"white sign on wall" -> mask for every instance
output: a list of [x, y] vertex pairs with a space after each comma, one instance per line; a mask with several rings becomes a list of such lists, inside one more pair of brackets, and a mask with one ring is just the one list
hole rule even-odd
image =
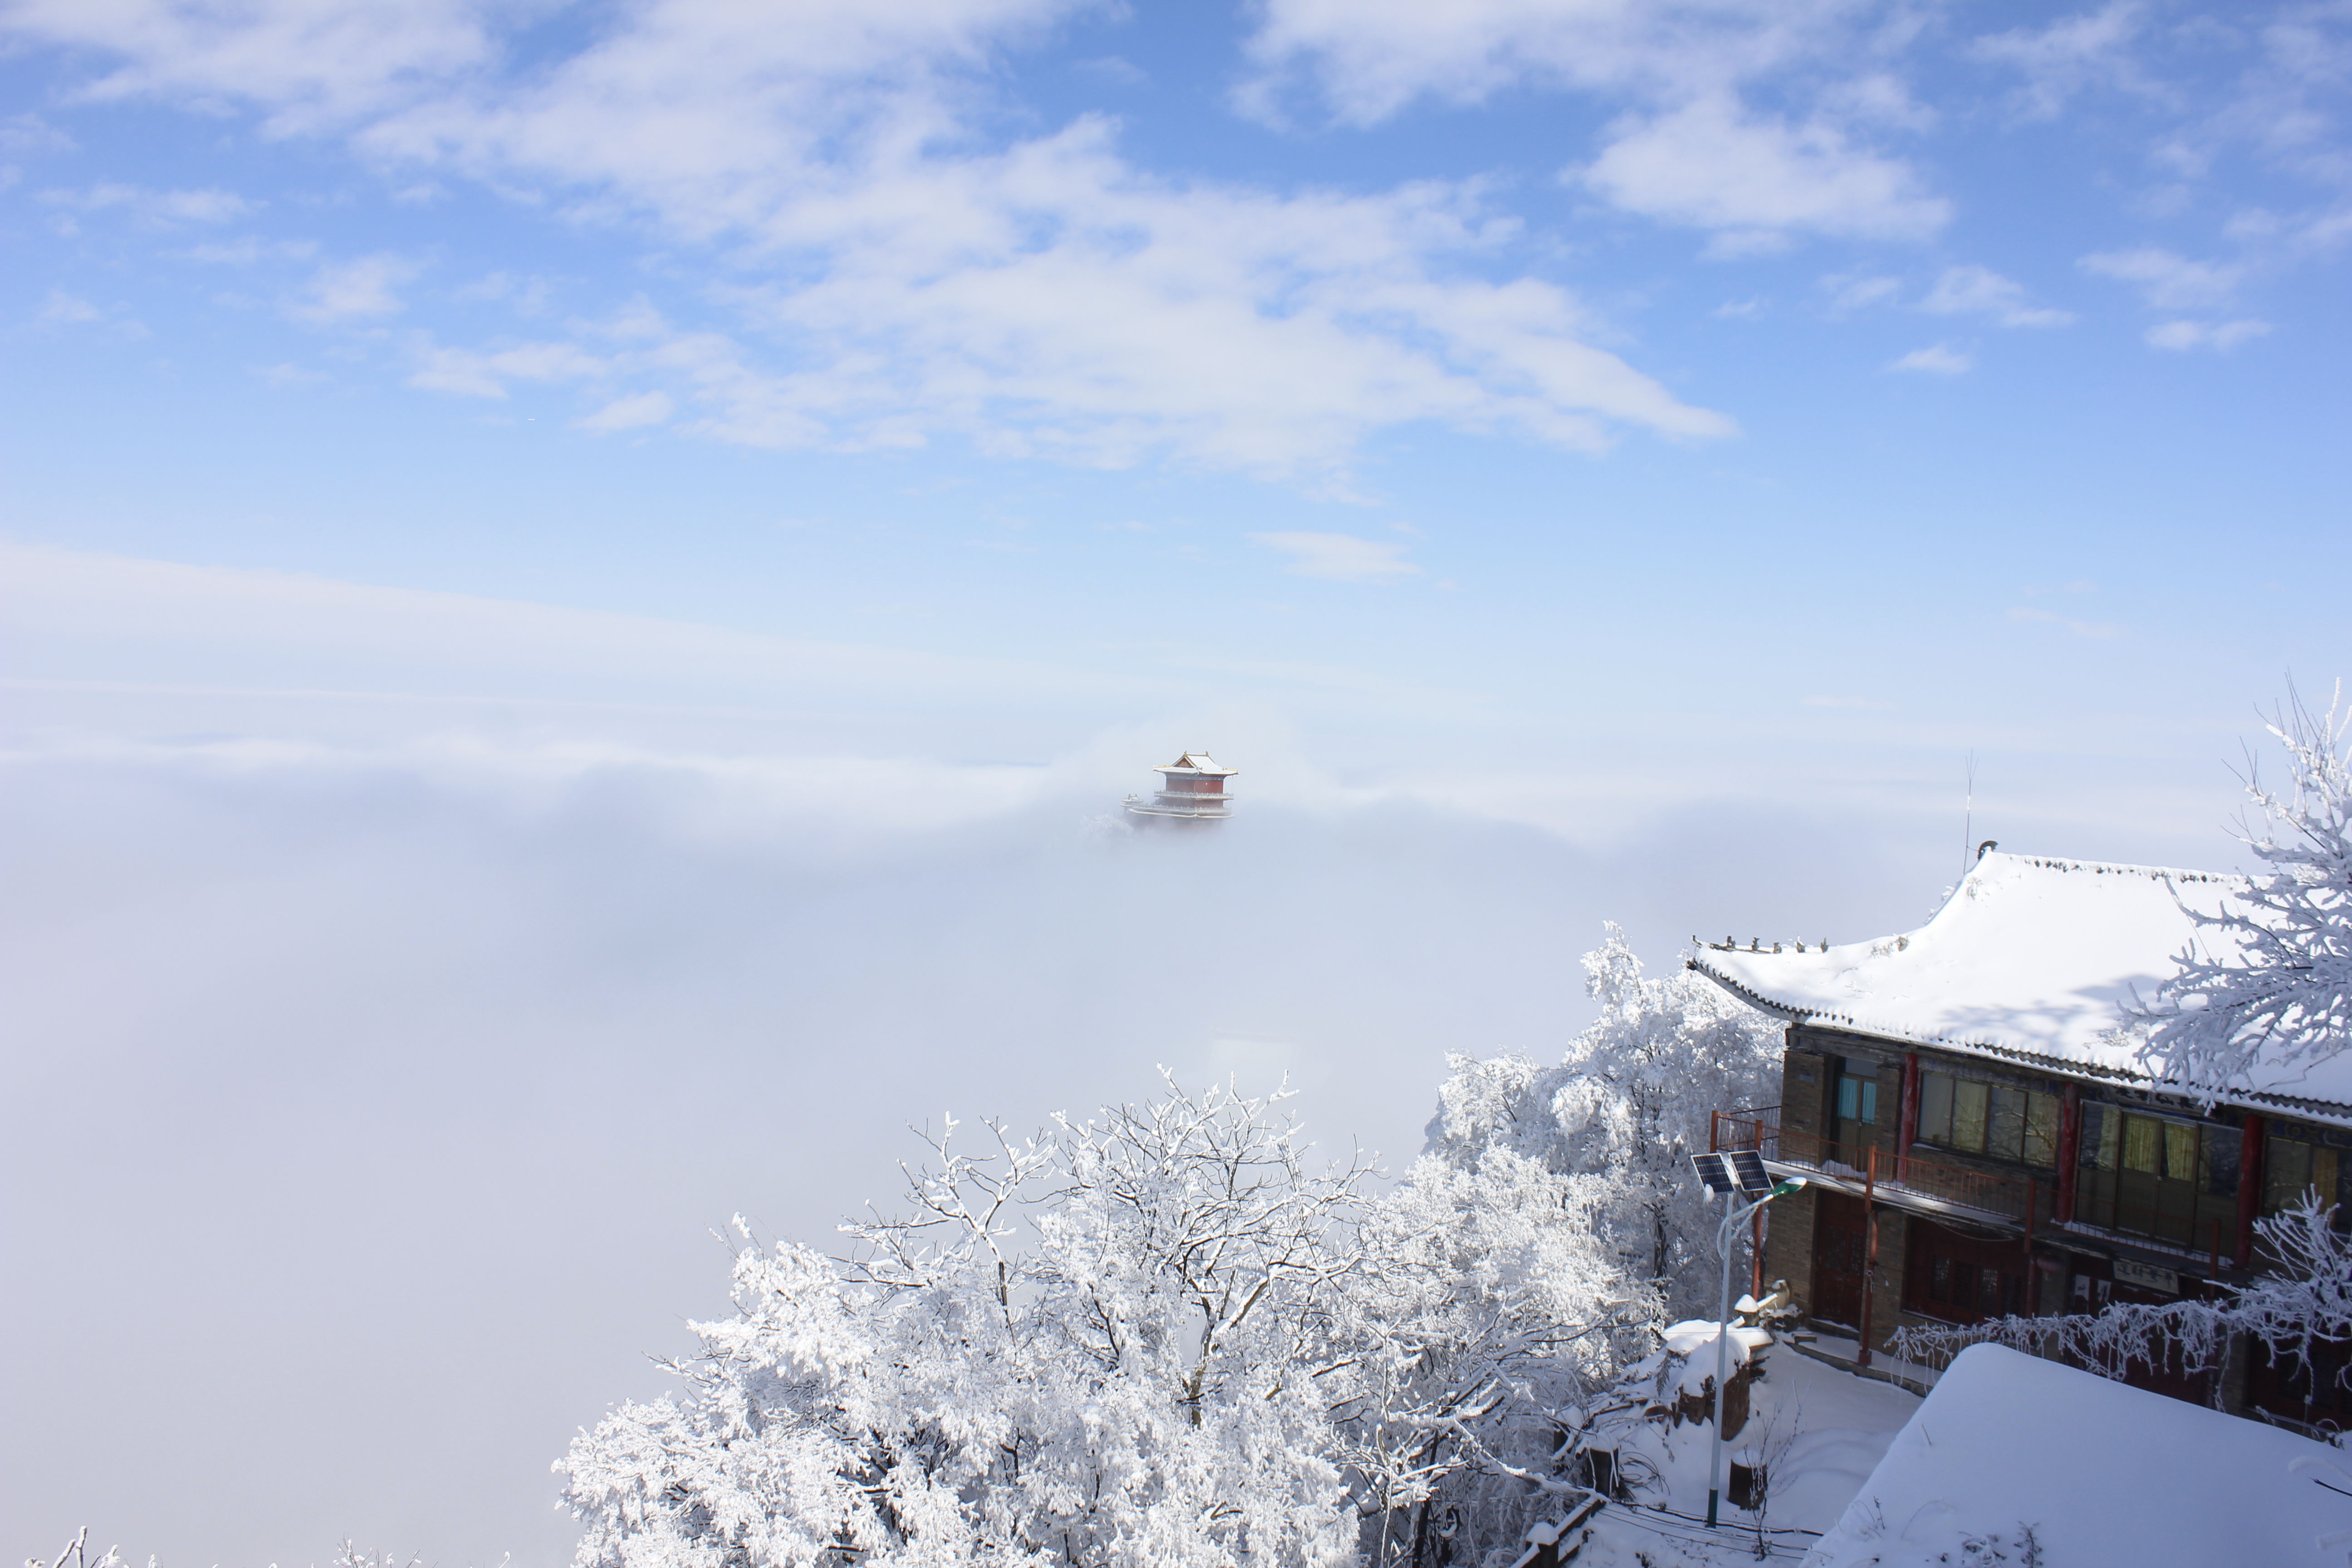
[[2143, 1264], [2118, 1258], [2112, 1262], [2115, 1281], [2141, 1289], [2172, 1294], [2179, 1294], [2179, 1276], [2173, 1270]]

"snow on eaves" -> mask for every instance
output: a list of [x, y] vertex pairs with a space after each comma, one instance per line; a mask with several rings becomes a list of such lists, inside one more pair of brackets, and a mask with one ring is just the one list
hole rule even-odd
[[[1794, 1019], [1894, 1041], [2006, 1058], [2077, 1076], [2121, 1080], [2158, 1089], [2137, 1059], [2137, 1036], [2125, 1009], [2136, 999], [2150, 999], [2175, 972], [2174, 958], [2193, 942], [2210, 947], [2213, 933], [2200, 930], [2190, 911], [2210, 915], [2244, 883], [2237, 877], [2210, 872], [2009, 855], [1984, 854], [1926, 927], [1875, 941], [1789, 952], [1702, 947], [1690, 965], [1755, 1006]], [[2287, 1107], [2336, 1121], [2352, 1117], [2352, 1057], [2258, 1079], [2254, 1092], [2223, 1096], [2231, 1102]]]

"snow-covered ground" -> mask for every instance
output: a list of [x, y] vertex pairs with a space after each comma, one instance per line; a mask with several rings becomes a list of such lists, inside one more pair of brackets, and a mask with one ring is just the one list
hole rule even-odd
[[[1719, 1568], [1758, 1561], [1759, 1539], [1776, 1560], [1800, 1561], [1821, 1534], [1832, 1529], [1922, 1401], [1899, 1387], [1838, 1370], [1780, 1342], [1762, 1352], [1762, 1374], [1752, 1389], [1750, 1418], [1727, 1450], [1762, 1458], [1769, 1479], [1761, 1517], [1723, 1500], [1717, 1531], [1705, 1529], [1711, 1428], [1700, 1424], [1621, 1420], [1613, 1429], [1630, 1475], [1641, 1481], [1634, 1506], [1612, 1505], [1595, 1517], [1591, 1539], [1576, 1559], [1579, 1568]], [[1837, 1353], [1851, 1353], [1851, 1345], [1824, 1341], [1822, 1346]], [[1709, 1347], [1698, 1347], [1696, 1360], [1711, 1359]]]

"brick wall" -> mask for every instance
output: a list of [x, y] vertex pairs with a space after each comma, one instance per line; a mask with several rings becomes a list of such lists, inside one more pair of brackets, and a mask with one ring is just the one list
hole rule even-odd
[[1813, 1193], [1807, 1191], [1776, 1202], [1769, 1206], [1765, 1251], [1765, 1273], [1768, 1289], [1774, 1279], [1789, 1281], [1799, 1310], [1810, 1311], [1811, 1261], [1813, 1244], [1815, 1200]]
[[[1810, 1310], [1815, 1203], [1810, 1192], [1775, 1202], [1769, 1209], [1764, 1270], [1768, 1287], [1772, 1279], [1787, 1279], [1801, 1310]], [[1796, 1047], [1796, 1029], [1790, 1027], [1790, 1046], [1784, 1053], [1780, 1123], [1784, 1129], [1817, 1136], [1822, 1131], [1830, 1062], [1822, 1053]]]

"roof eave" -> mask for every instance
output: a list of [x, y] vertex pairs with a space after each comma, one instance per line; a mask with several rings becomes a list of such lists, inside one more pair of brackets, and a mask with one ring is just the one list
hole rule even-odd
[[2144, 1088], [2157, 1093], [2212, 1101], [2243, 1110], [2288, 1110], [2309, 1119], [2352, 1129], [2352, 1105], [2263, 1090], [2206, 1090], [2162, 1082], [2145, 1073], [2049, 1056], [1994, 1042], [1916, 1035], [1889, 1026], [1864, 1023], [1853, 1017], [1771, 999], [1694, 957], [1685, 959], [1685, 966], [1701, 973], [1745, 1003], [1771, 1016], [1892, 1043], [1990, 1056], [2039, 1068], [2056, 1075], [2091, 1081], [2118, 1082]]

